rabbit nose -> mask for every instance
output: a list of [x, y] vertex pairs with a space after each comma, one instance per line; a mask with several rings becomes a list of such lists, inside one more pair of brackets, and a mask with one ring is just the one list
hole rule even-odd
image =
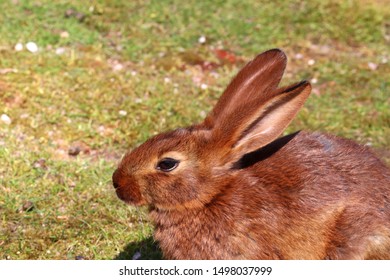
[[133, 176], [129, 174], [124, 170], [119, 167], [113, 174], [112, 179], [113, 185], [118, 198], [130, 204], [139, 206], [145, 204], [146, 202], [142, 195], [140, 191], [139, 186]]
[[118, 189], [120, 186], [118, 180], [119, 182], [118, 177], [120, 176], [120, 172], [118, 168], [113, 174], [112, 179], [113, 185], [115, 189]]
[[115, 189], [119, 188], [119, 185], [114, 181], [113, 180], [113, 185]]

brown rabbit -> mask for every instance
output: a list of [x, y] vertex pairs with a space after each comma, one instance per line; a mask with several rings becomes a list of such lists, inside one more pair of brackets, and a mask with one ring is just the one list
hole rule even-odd
[[275, 49], [263, 53], [247, 64], [231, 82], [212, 111], [202, 123], [157, 135], [126, 155], [113, 175], [113, 183], [119, 198], [132, 205], [149, 205], [151, 217], [155, 224], [155, 238], [159, 243], [165, 258], [172, 259], [390, 259], [390, 170], [365, 147], [348, 140], [320, 133], [299, 132], [277, 139], [303, 105], [311, 90], [310, 84], [305, 81], [286, 87], [278, 88], [288, 59], [282, 51]]

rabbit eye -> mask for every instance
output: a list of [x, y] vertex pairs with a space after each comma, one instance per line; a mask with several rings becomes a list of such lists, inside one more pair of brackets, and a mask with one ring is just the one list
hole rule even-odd
[[157, 165], [157, 169], [162, 171], [167, 172], [174, 170], [179, 164], [179, 161], [175, 159], [171, 158], [165, 158], [160, 161], [159, 161]]

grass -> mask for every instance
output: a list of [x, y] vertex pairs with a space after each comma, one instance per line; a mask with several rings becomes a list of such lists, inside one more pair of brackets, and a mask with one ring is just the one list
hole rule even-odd
[[[130, 259], [139, 251], [142, 258], [162, 258], [151, 237], [153, 229], [144, 210], [127, 207], [117, 199], [111, 185], [111, 175], [122, 154], [158, 132], [197, 122], [209, 111], [230, 79], [243, 63], [268, 48], [280, 47], [289, 55], [289, 63], [283, 84], [301, 79], [311, 79], [314, 87], [312, 95], [288, 131], [300, 129], [328, 131], [372, 146], [390, 164], [390, 52], [390, 9], [386, 1], [374, 0], [339, 1], [331, 0], [302, 1], [292, 0], [277, 4], [266, 1], [133, 1], [110, 0], [91, 1], [1, 0], [0, 34], [0, 113], [8, 116], [12, 123], [0, 122], [0, 259]], [[36, 42], [40, 50], [36, 53], [14, 50], [15, 44]], [[205, 37], [206, 43], [198, 43], [201, 36]]]

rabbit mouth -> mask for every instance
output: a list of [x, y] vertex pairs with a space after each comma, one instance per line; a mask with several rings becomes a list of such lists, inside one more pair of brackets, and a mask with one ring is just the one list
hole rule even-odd
[[113, 175], [113, 185], [117, 194], [118, 198], [130, 205], [138, 206], [146, 204], [146, 202], [141, 193], [137, 184], [135, 180], [132, 176], [124, 176], [122, 171], [118, 168]]
[[117, 193], [118, 198], [125, 202], [127, 204], [135, 206], [141, 206], [146, 204], [146, 202], [142, 197], [142, 196], [135, 193], [134, 192], [130, 192], [125, 189], [122, 189], [120, 188], [116, 190], [116, 195]]

